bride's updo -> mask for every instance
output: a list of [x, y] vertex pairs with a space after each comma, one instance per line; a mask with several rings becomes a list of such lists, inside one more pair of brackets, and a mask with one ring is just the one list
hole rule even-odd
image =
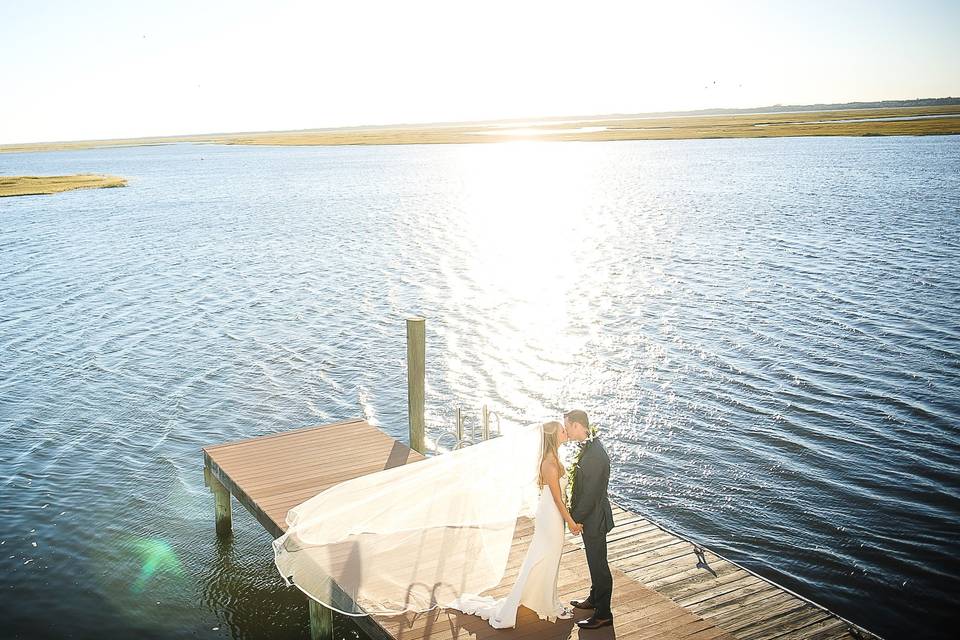
[[[551, 455], [558, 460], [559, 435], [562, 425], [557, 421], [549, 421], [542, 424], [542, 448], [541, 464]], [[543, 481], [542, 474], [539, 474], [538, 479], [540, 486], [543, 486]]]

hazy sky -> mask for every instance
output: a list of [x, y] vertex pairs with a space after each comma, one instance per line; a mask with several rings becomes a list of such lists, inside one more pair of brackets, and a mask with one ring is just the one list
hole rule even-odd
[[960, 0], [893, 2], [601, 2], [418, 2], [414, 0], [311, 2], [53, 2], [4, 2], [0, 2], [0, 143], [264, 130], [557, 115], [581, 115], [960, 95]]

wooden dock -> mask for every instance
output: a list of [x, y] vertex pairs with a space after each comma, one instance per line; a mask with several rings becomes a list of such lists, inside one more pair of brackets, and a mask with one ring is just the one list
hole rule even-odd
[[[614, 578], [613, 609], [615, 626], [581, 633], [588, 639], [642, 640], [660, 638], [723, 640], [876, 638], [871, 633], [713, 553], [700, 548], [644, 518], [614, 506], [616, 525], [608, 536], [609, 561]], [[230, 495], [238, 499], [274, 539], [284, 533], [286, 511], [321, 491], [349, 479], [421, 460], [425, 457], [365, 422], [358, 419], [203, 448], [206, 480], [215, 497], [218, 533], [225, 534], [230, 531]], [[571, 619], [550, 623], [540, 621], [534, 613], [522, 607], [516, 629], [495, 630], [480, 618], [446, 610], [406, 616], [368, 616], [353, 619], [372, 640], [464, 640], [493, 637], [503, 640], [563, 640], [581, 635]], [[581, 540], [568, 534], [561, 564], [560, 590], [563, 601], [588, 594], [590, 582]], [[532, 532], [533, 522], [522, 517], [518, 523], [505, 581], [490, 595], [506, 595], [517, 573]], [[311, 632], [317, 639], [333, 634], [330, 611], [310, 600]], [[265, 539], [264, 553], [273, 553]]]

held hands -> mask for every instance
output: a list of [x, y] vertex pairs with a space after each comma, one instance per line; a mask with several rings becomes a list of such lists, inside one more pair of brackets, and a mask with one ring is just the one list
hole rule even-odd
[[568, 523], [568, 527], [573, 535], [578, 536], [582, 533], [583, 529], [583, 525], [575, 522], [570, 522], [572, 523]]

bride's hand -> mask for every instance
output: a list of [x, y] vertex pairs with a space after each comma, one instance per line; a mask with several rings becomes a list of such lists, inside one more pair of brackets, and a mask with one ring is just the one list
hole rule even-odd
[[570, 530], [573, 535], [577, 536], [581, 534], [583, 530], [583, 526], [578, 523], [574, 522], [568, 526]]

